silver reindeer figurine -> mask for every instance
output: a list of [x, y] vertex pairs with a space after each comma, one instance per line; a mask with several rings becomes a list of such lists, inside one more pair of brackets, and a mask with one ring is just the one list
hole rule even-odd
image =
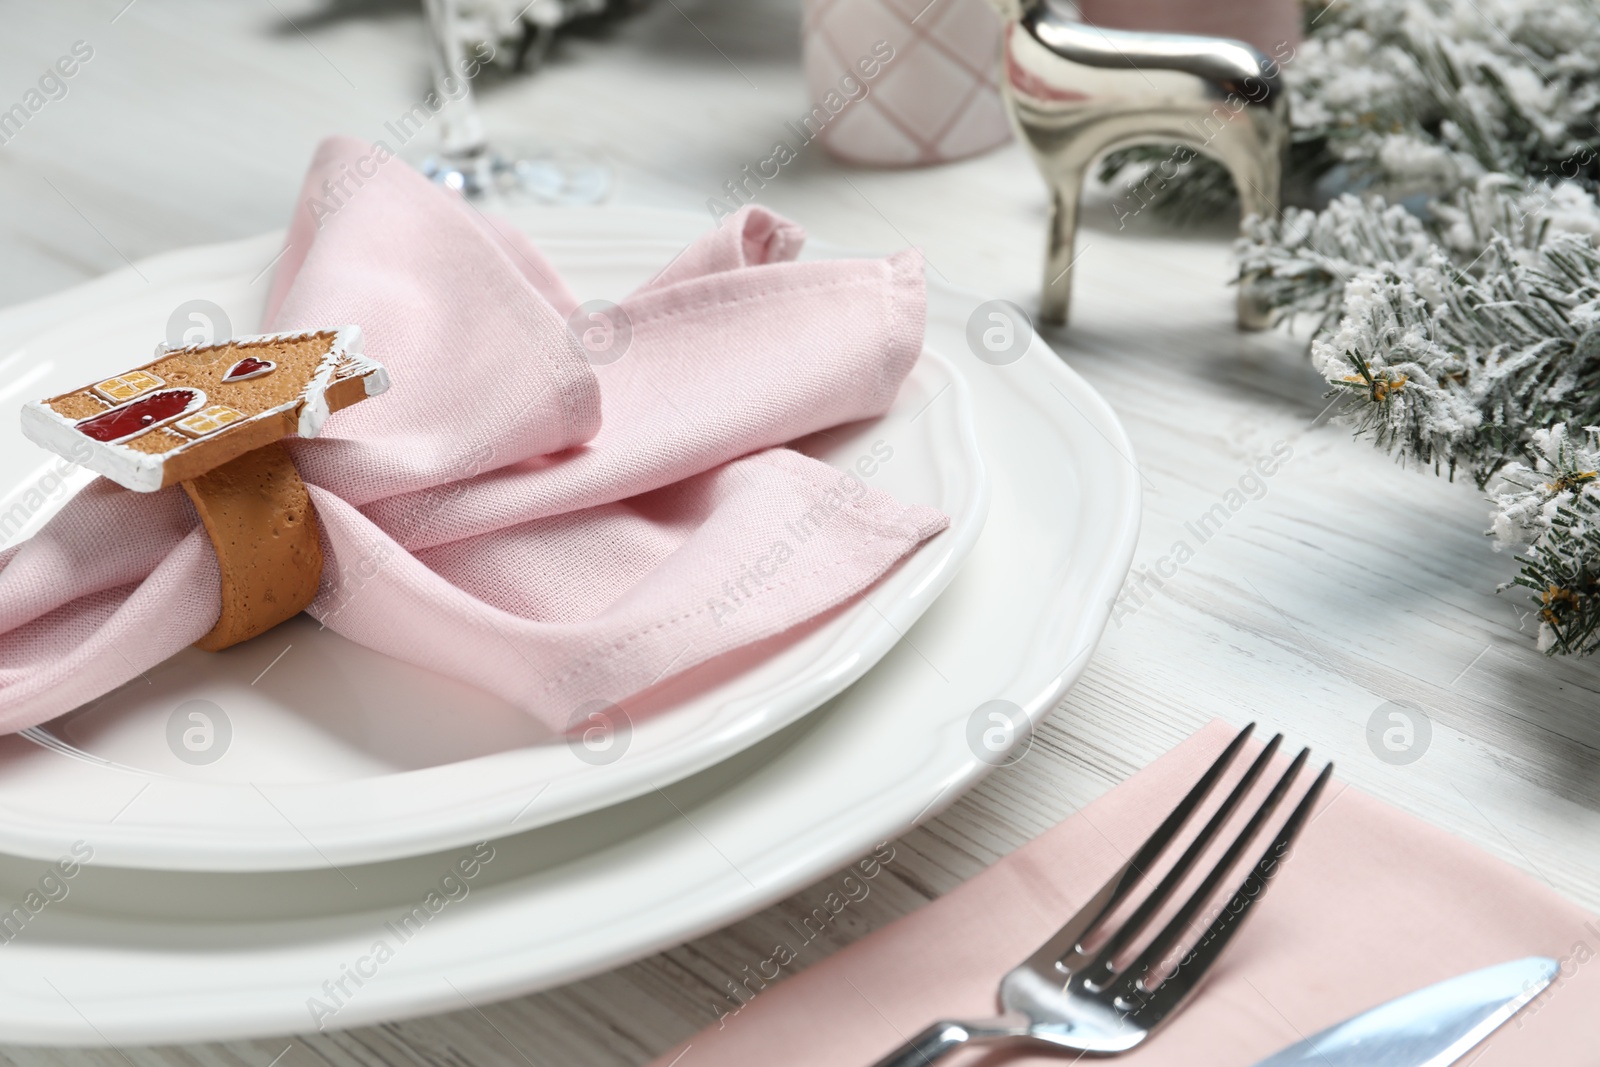
[[[1056, 0], [992, 0], [1005, 21], [1002, 82], [1011, 114], [1052, 192], [1052, 218], [1040, 314], [1046, 323], [1063, 324], [1067, 321], [1081, 189], [1092, 162], [1109, 151], [1142, 144], [1181, 146], [1176, 154], [1158, 165], [1151, 180], [1175, 180], [1195, 151], [1214, 157], [1227, 168], [1237, 186], [1244, 214], [1277, 214], [1289, 128], [1288, 103], [1278, 63], [1244, 42], [1208, 37], [1102, 29], [1082, 23], [1073, 8]], [[1251, 297], [1247, 278], [1239, 288], [1238, 321], [1241, 328], [1258, 329], [1269, 324]]]

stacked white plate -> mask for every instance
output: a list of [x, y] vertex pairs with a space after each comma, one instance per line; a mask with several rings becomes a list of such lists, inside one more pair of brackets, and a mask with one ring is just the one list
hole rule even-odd
[[[190, 650], [86, 708], [0, 743], [0, 1034], [15, 1044], [156, 1044], [340, 1028], [477, 1004], [573, 980], [684, 941], [784, 897], [934, 814], [982, 776], [1055, 707], [1088, 658], [1131, 559], [1140, 501], [1129, 442], [1108, 406], [1034, 335], [1010, 357], [977, 358], [968, 325], [983, 299], [930, 280], [927, 349], [888, 415], [801, 442], [802, 449], [846, 469], [873, 455], [871, 484], [949, 513], [953, 524], [850, 608], [765, 648], [687, 672], [628, 705], [634, 726], [581, 751], [490, 696], [354, 645], [304, 618], [217, 656]], [[255, 331], [281, 235], [180, 252], [0, 315], [0, 548], [34, 532], [86, 477], [51, 478], [53, 464], [16, 429], [19, 404], [116, 372], [166, 334], [172, 311], [199, 300], [224, 309], [235, 334]], [[666, 263], [707, 224], [697, 216], [610, 209], [530, 214], [521, 220], [583, 298], [617, 299]], [[994, 711], [1011, 706], [1015, 728], [996, 737]]]

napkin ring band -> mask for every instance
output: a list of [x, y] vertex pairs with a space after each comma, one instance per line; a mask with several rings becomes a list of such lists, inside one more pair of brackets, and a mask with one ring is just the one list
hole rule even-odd
[[215, 627], [195, 644], [205, 651], [219, 651], [256, 636], [297, 615], [312, 603], [320, 587], [323, 559], [316, 517], [308, 491], [285, 445], [277, 442], [250, 452], [182, 484], [211, 539], [220, 571], [220, 614]]
[[316, 512], [283, 439], [317, 437], [330, 414], [388, 389], [386, 369], [362, 354], [362, 330], [356, 325], [249, 337], [180, 347], [158, 346], [154, 361], [74, 391], [23, 406], [22, 425], [27, 437], [131, 490], [148, 493], [181, 483], [212, 541], [220, 572], [220, 610], [217, 624], [196, 645], [214, 652], [261, 634], [310, 606], [319, 589], [323, 562]]

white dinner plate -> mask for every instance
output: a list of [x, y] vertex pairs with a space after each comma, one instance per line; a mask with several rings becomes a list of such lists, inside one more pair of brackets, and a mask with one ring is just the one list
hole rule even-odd
[[[854, 685], [808, 716], [710, 769], [630, 801], [493, 842], [494, 859], [474, 865], [471, 847], [374, 865], [257, 874], [171, 873], [105, 868], [96, 859], [65, 880], [38, 859], [0, 858], [0, 907], [25, 898], [48, 878], [51, 891], [0, 952], [0, 1035], [21, 1044], [153, 1044], [302, 1032], [467, 1008], [603, 971], [719, 927], [791, 894], [939, 811], [991, 768], [969, 741], [988, 701], [1010, 700], [1036, 722], [1057, 706], [1093, 651], [1132, 556], [1139, 518], [1139, 487], [1126, 434], [1105, 402], [1036, 336], [1018, 361], [991, 366], [965, 351], [966, 324], [982, 299], [930, 280], [928, 344], [956, 359], [971, 389], [978, 434], [993, 485], [991, 513], [972, 555], [944, 594], [882, 661]], [[599, 291], [661, 263], [706, 224], [701, 217], [612, 209], [538, 214], [533, 230], [558, 264], [585, 291]], [[123, 277], [84, 287], [99, 299], [143, 284]], [[445, 879], [464, 860], [475, 877]], [[73, 314], [74, 300], [58, 300], [59, 314]]]
[[[590, 748], [561, 739], [508, 703], [482, 691], [353, 643], [304, 616], [219, 655], [189, 648], [119, 689], [46, 725], [0, 741], [0, 851], [50, 860], [80, 839], [93, 841], [102, 864], [168, 870], [270, 870], [364, 863], [422, 854], [564, 819], [639, 795], [703, 769], [784, 727], [847, 687], [882, 657], [944, 589], [977, 540], [989, 502], [966, 386], [949, 361], [925, 349], [887, 415], [816, 434], [797, 447], [909, 502], [937, 506], [952, 522], [872, 588], [865, 599], [779, 638], [688, 670], [620, 704], [632, 724], [587, 737]], [[150, 283], [119, 299], [85, 294], [74, 316], [15, 345], [32, 365], [51, 366], [16, 402], [65, 390], [123, 369], [164, 335], [173, 308], [202, 297], [231, 315], [234, 334], [257, 331], [263, 284], [250, 283], [281, 246], [278, 234], [162, 258], [140, 268]], [[29, 513], [10, 538], [13, 542], [40, 526], [71, 494], [65, 486], [30, 511], [24, 503], [62, 462], [21, 437], [12, 419], [0, 435], [0, 517], [19, 506]], [[619, 297], [650, 272], [638, 261], [572, 279], [584, 297]]]

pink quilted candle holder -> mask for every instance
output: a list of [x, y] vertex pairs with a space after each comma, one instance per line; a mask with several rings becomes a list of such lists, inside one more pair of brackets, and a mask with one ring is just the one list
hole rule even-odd
[[836, 157], [852, 163], [892, 166], [929, 165], [973, 156], [1006, 142], [1012, 134], [997, 83], [1001, 22], [988, 0], [803, 0], [804, 61], [811, 104], [804, 126]]

